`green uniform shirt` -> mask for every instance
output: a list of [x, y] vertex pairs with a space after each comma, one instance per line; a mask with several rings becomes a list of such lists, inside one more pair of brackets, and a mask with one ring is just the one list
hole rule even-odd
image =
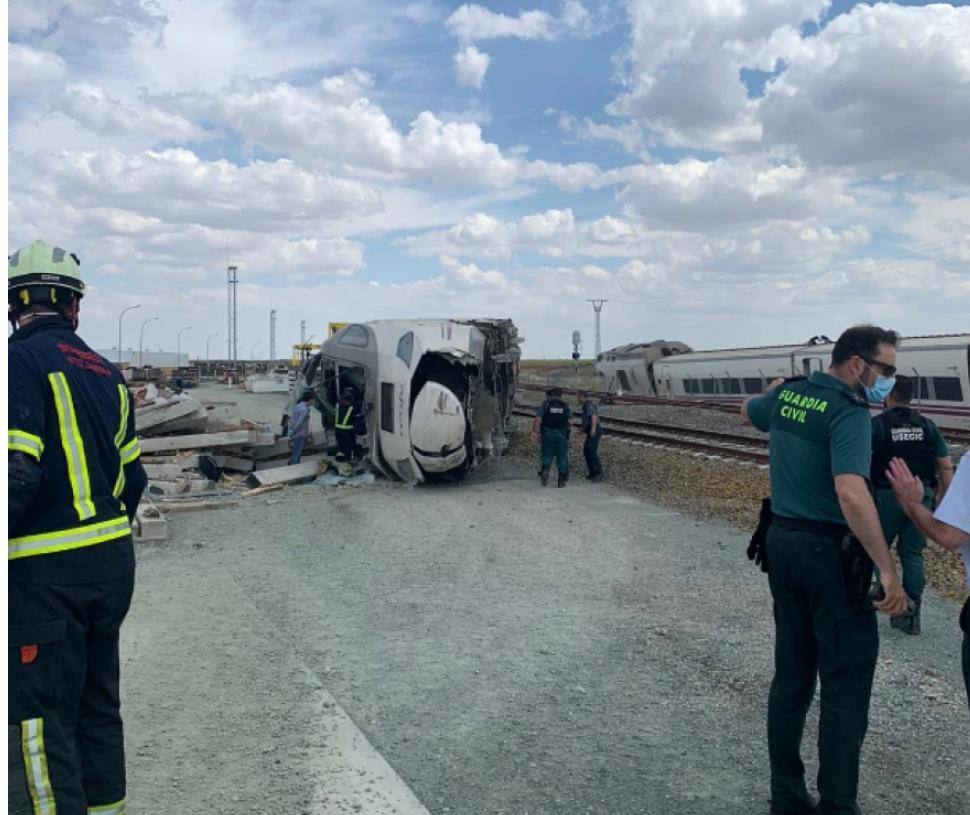
[[866, 401], [841, 381], [825, 373], [814, 372], [809, 379], [790, 381], [748, 402], [748, 415], [753, 425], [761, 431], [770, 431], [770, 475], [773, 513], [781, 516], [846, 524], [834, 487], [834, 476], [853, 473], [868, 480], [870, 466], [871, 444], [870, 418]]

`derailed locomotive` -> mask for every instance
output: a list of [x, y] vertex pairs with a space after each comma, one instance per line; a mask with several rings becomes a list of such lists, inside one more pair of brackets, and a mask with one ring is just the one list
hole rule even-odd
[[385, 476], [413, 483], [437, 480], [459, 480], [486, 459], [501, 453], [507, 444], [505, 432], [510, 419], [518, 378], [521, 340], [514, 324], [508, 319], [388, 320], [348, 324], [322, 344], [319, 352], [310, 357], [299, 372], [291, 403], [308, 387], [314, 390], [324, 429], [333, 430], [335, 405], [344, 389], [353, 387], [363, 406], [366, 428], [366, 445], [371, 464]]

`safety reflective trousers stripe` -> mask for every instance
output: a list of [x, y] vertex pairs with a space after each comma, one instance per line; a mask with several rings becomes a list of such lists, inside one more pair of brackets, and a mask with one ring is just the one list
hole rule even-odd
[[21, 721], [21, 744], [28, 790], [33, 806], [33, 815], [56, 815], [56, 806], [50, 781], [43, 731], [43, 718], [37, 718]]
[[126, 811], [126, 799], [110, 804], [97, 806], [88, 806], [87, 811], [88, 815], [125, 815]]
[[25, 431], [14, 429], [8, 429], [8, 450], [13, 451], [19, 451], [31, 455], [39, 461], [44, 450], [44, 444], [41, 438]]
[[61, 372], [55, 372], [48, 375], [54, 398], [63, 450], [66, 458], [68, 474], [74, 498], [74, 506], [80, 520], [91, 519], [96, 513], [94, 505], [90, 497], [91, 489], [84, 446], [77, 423], [73, 400], [65, 374]]
[[129, 404], [127, 387], [122, 384], [118, 384], [120, 414], [119, 427], [114, 440], [116, 448], [119, 452], [119, 468], [118, 475], [113, 490], [113, 494], [116, 498], [120, 497], [125, 488], [124, 461], [120, 459], [128, 424]]
[[335, 429], [351, 429], [350, 419], [353, 412], [353, 406], [349, 407], [342, 423], [341, 423], [339, 415], [339, 406], [335, 408]]
[[18, 559], [24, 557], [55, 553], [89, 546], [130, 535], [130, 525], [126, 515], [113, 520], [52, 532], [42, 533], [9, 539], [8, 544], [8, 559]]

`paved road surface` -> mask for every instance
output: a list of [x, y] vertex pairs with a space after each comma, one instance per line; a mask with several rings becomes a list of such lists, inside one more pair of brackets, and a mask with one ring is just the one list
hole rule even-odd
[[[766, 581], [744, 558], [745, 536], [586, 483], [542, 490], [531, 475], [508, 465], [459, 488], [412, 488], [389, 484], [333, 491], [309, 485], [251, 499], [238, 509], [174, 516], [171, 544], [141, 552], [135, 603], [122, 637], [132, 813], [440, 813], [534, 815], [541, 813], [709, 813], [745, 815], [768, 811], [763, 709], [771, 670], [772, 625]], [[930, 596], [925, 607], [924, 637], [905, 638], [881, 623], [883, 642], [862, 779], [866, 813], [970, 813], [970, 724], [960, 678], [956, 605]], [[808, 763], [814, 762], [814, 730], [806, 737]]]

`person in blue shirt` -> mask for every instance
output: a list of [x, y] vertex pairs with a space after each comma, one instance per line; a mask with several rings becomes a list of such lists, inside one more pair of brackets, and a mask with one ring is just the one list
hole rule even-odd
[[581, 411], [582, 430], [584, 435], [583, 453], [588, 471], [587, 479], [595, 483], [601, 480], [603, 472], [602, 463], [598, 454], [598, 447], [602, 432], [597, 407], [591, 399], [587, 391], [580, 390], [577, 395]]
[[300, 462], [303, 448], [310, 434], [309, 428], [310, 420], [310, 404], [314, 398], [313, 390], [306, 390], [295, 407], [288, 423], [288, 431], [291, 441], [291, 455], [289, 461], [290, 466]]

